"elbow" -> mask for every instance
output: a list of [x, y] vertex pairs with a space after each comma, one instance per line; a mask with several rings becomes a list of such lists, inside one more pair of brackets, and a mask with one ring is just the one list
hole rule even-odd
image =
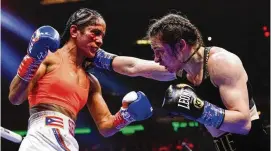
[[248, 116], [244, 116], [243, 119], [240, 120], [240, 125], [239, 130], [240, 128], [240, 134], [245, 135], [247, 135], [250, 131], [252, 126], [249, 114]]
[[8, 98], [11, 104], [16, 105], [17, 105], [17, 103], [16, 99], [13, 95], [9, 94]]
[[223, 131], [238, 134], [242, 135], [246, 135], [249, 134], [250, 131], [252, 126], [250, 115], [250, 113], [248, 112], [233, 111], [234, 112], [227, 112], [227, 109], [226, 112], [225, 116], [224, 121], [220, 128]]
[[252, 123], [251, 125], [251, 120], [249, 119], [250, 120], [245, 120], [243, 125], [241, 129], [242, 129], [242, 130], [241, 134], [245, 135], [249, 134], [249, 133], [251, 129]]
[[19, 101], [19, 100], [15, 95], [9, 94], [8, 98], [9, 98], [10, 103], [14, 105], [20, 105], [22, 101]]

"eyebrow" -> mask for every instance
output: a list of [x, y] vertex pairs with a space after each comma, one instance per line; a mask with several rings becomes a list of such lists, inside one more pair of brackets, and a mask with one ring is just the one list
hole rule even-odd
[[105, 36], [105, 32], [104, 32], [101, 30], [97, 28], [94, 28], [89, 31], [98, 31], [103, 35], [101, 36]]
[[153, 47], [151, 48], [153, 49], [159, 49], [161, 47], [155, 46]]
[[164, 51], [159, 47], [156, 47], [152, 48], [153, 50], [157, 51], [161, 52], [159, 51]]

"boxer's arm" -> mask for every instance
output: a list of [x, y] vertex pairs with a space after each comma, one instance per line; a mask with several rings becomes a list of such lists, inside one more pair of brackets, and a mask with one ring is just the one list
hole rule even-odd
[[171, 73], [166, 70], [165, 67], [161, 66], [153, 61], [140, 59], [139, 58], [124, 56], [118, 56], [114, 54], [110, 53], [107, 52], [101, 49], [99, 49], [93, 59], [93, 63], [94, 63], [96, 67], [104, 69], [111, 71], [113, 70], [118, 73], [121, 74], [133, 77], [140, 76], [160, 81], [169, 81], [174, 80], [176, 79], [176, 75], [175, 73]]
[[218, 53], [211, 57], [210, 58], [209, 63], [216, 65], [211, 68], [213, 69], [209, 69], [211, 78], [214, 82], [214, 84], [218, 86], [220, 92], [221, 98], [223, 102], [226, 107], [224, 121], [219, 129], [224, 131], [241, 134], [246, 134], [250, 131], [251, 125], [250, 117], [249, 102], [247, 87], [246, 82], [247, 84], [247, 75], [240, 59], [235, 55], [222, 53]]
[[156, 80], [161, 81], [169, 81], [174, 80], [176, 79], [176, 75], [175, 73], [171, 73], [166, 70], [165, 67], [158, 64], [153, 61], [140, 59], [139, 58], [124, 56], [118, 56], [116, 57], [115, 57], [112, 63], [113, 70], [118, 73], [129, 76], [134, 77], [139, 76]]
[[87, 104], [88, 109], [94, 120], [98, 128], [100, 133], [105, 137], [108, 137], [113, 135], [121, 129], [126, 126], [135, 121], [141, 121], [147, 119], [152, 116], [152, 112], [153, 110], [149, 100], [148, 99], [144, 93], [140, 91], [138, 92], [133, 91], [126, 94], [123, 99], [122, 102], [122, 106], [118, 112], [114, 115], [111, 114], [102, 96], [101, 89], [101, 87], [98, 81], [93, 75], [89, 74], [90, 79], [91, 83], [91, 88], [88, 101]]
[[100, 133], [105, 137], [111, 136], [120, 130], [116, 129], [113, 125], [114, 119], [114, 117], [109, 110], [108, 107], [103, 98], [102, 95], [101, 87], [97, 79], [92, 75], [90, 75], [91, 86], [88, 100], [87, 105], [89, 111], [94, 121], [97, 126]]
[[27, 98], [28, 90], [30, 90], [34, 85], [38, 79], [40, 77], [45, 74], [47, 66], [45, 63], [42, 63], [39, 67], [35, 75], [32, 80], [28, 82], [24, 80], [23, 80], [17, 75], [14, 77], [10, 85], [9, 90], [9, 99], [11, 103], [15, 105], [19, 105], [23, 103]]
[[59, 38], [59, 34], [53, 27], [49, 26], [42, 26], [36, 30], [33, 34], [30, 40], [29, 45], [27, 49], [27, 53], [23, 59], [17, 71], [17, 74], [13, 79], [10, 85], [9, 99], [12, 104], [18, 105], [24, 102], [27, 98], [27, 92], [30, 87], [29, 88], [29, 83], [33, 85], [33, 84], [35, 77], [45, 74], [47, 66], [44, 64], [44, 60], [47, 56], [48, 55], [48, 51], [54, 52], [58, 49], [60, 41]]

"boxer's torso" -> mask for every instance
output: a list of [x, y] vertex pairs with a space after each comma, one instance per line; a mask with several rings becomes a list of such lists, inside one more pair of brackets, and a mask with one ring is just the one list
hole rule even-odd
[[[258, 115], [255, 103], [252, 96], [252, 88], [249, 82], [247, 82], [247, 86], [249, 98], [249, 104], [252, 127], [248, 135], [240, 135], [222, 131], [218, 129], [212, 127], [206, 126], [207, 129], [214, 138], [214, 146], [217, 151], [232, 151], [255, 150], [261, 150], [265, 151], [269, 150], [269, 137], [265, 131], [262, 124], [261, 120]], [[222, 108], [226, 109], [220, 96], [219, 88], [215, 86], [215, 85], [212, 81], [209, 76], [205, 76], [205, 78], [203, 78], [207, 69], [207, 65], [204, 65], [201, 72], [200, 76], [195, 80], [201, 80], [196, 82], [188, 76], [187, 79], [182, 79], [188, 84], [192, 86], [195, 90], [198, 96], [203, 100], [205, 100]], [[204, 55], [204, 59], [206, 59], [206, 55]], [[215, 53], [216, 49], [215, 51], [211, 53]], [[210, 49], [205, 50], [211, 50]]]
[[65, 53], [62, 51], [58, 51], [55, 53], [50, 53], [45, 60], [44, 63], [46, 65], [46, 69], [44, 69], [44, 74], [38, 75], [34, 78], [31, 84], [29, 89], [28, 98], [30, 106], [30, 114], [40, 111], [47, 110], [51, 110], [60, 112], [70, 117], [75, 121], [78, 111], [86, 104], [89, 92], [90, 82], [86, 73], [81, 66], [77, 66], [73, 63], [69, 57], [69, 54]]
[[[203, 77], [205, 74], [207, 70], [207, 64], [204, 64], [201, 73], [198, 79], [199, 79], [199, 82], [195, 82], [200, 84], [196, 86], [192, 86], [194, 85], [194, 81], [189, 77], [187, 77], [186, 82], [190, 85], [195, 89], [198, 96], [203, 100], [205, 100], [224, 109], [226, 109], [225, 105], [224, 105], [220, 95], [219, 88], [215, 86], [215, 85], [208, 75], [207, 75], [205, 79]], [[247, 85], [249, 97], [249, 105], [251, 116], [251, 120], [254, 120], [259, 118], [257, 111], [252, 95], [252, 88], [249, 82], [247, 82]], [[212, 127], [206, 126], [206, 127], [213, 137], [217, 137], [220, 136], [226, 132], [219, 130]], [[205, 51], [204, 60], [206, 60], [207, 54], [209, 50], [210, 52], [211, 47], [206, 47]], [[216, 53], [216, 50], [215, 50], [211, 53]]]

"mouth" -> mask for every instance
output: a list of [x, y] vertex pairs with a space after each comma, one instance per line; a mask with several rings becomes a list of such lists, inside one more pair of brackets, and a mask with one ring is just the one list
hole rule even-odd
[[162, 62], [158, 62], [160, 66], [165, 66]]
[[161, 63], [159, 63], [160, 66], [164, 66], [167, 70], [168, 67], [165, 65]]
[[97, 47], [90, 47], [90, 52], [92, 53], [96, 53], [99, 48]]
[[171, 69], [167, 66], [165, 65], [161, 65], [165, 67], [165, 69], [172, 73], [173, 72], [172, 69]]

